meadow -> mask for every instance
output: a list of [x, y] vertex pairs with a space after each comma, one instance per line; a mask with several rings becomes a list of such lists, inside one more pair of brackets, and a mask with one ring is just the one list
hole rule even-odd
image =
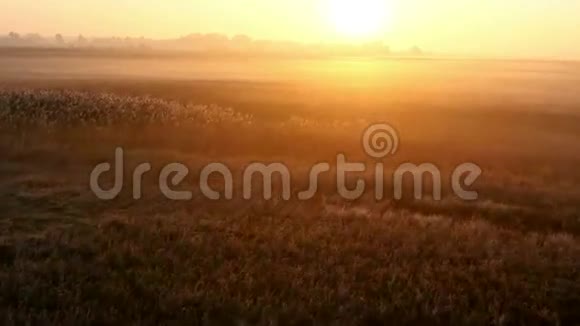
[[[21, 67], [0, 63], [0, 153], [0, 319], [3, 324], [104, 324], [295, 325], [455, 324], [478, 325], [571, 325], [580, 322], [580, 172], [580, 100], [574, 92], [579, 75], [576, 63], [440, 61], [334, 61], [321, 65], [284, 62], [275, 80], [254, 77], [264, 71], [279, 71], [256, 64], [245, 81], [218, 75], [231, 70], [222, 67], [208, 80], [167, 74], [185, 65], [163, 62], [163, 73], [152, 67], [147, 78], [122, 69], [114, 76], [92, 74], [98, 67], [87, 62], [86, 68], [55, 66], [32, 56]], [[333, 214], [319, 201], [241, 199], [210, 201], [195, 191], [192, 201], [169, 201], [158, 190], [159, 167], [171, 162], [181, 162], [195, 172], [209, 162], [226, 162], [237, 174], [250, 162], [285, 162], [299, 187], [308, 183], [308, 167], [344, 152], [351, 161], [377, 163], [363, 152], [360, 135], [367, 126], [381, 121], [395, 126], [401, 139], [400, 150], [384, 162], [388, 172], [402, 162], [434, 163], [448, 176], [454, 165], [475, 161], [484, 172], [473, 188], [479, 192], [479, 200], [468, 202], [454, 198], [446, 182], [443, 200], [412, 200], [412, 188], [407, 185], [404, 199], [376, 201], [369, 193], [352, 203], [335, 195], [335, 179], [326, 176], [319, 192], [341, 206], [369, 208], [370, 215]], [[111, 162], [117, 146], [125, 148], [127, 179], [137, 163], [150, 162], [154, 168], [144, 179], [142, 200], [133, 200], [129, 186], [113, 201], [98, 200], [89, 188], [89, 173], [100, 162]], [[193, 190], [199, 181], [194, 173], [178, 187]], [[212, 181], [217, 190], [224, 184], [219, 180]]]

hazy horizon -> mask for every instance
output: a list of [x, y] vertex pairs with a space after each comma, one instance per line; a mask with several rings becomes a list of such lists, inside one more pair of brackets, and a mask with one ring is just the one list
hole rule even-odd
[[415, 45], [439, 54], [495, 57], [550, 58], [580, 59], [580, 37], [576, 32], [580, 26], [575, 13], [580, 12], [580, 3], [537, 1], [532, 3], [519, 0], [506, 3], [496, 0], [484, 2], [447, 0], [434, 3], [423, 0], [402, 1], [392, 0], [366, 0], [355, 5], [345, 0], [285, 1], [274, 3], [263, 0], [239, 1], [171, 0], [160, 3], [143, 2], [132, 0], [117, 1], [107, 0], [103, 1], [89, 0], [73, 3], [61, 0], [42, 5], [30, 0], [15, 2], [0, 0], [0, 30], [4, 32], [37, 33], [44, 35], [83, 35], [93, 37], [142, 37], [154, 39], [174, 39], [193, 33], [217, 33], [231, 36], [241, 34], [257, 39], [306, 43], [361, 43], [377, 40], [396, 49], [407, 49]]

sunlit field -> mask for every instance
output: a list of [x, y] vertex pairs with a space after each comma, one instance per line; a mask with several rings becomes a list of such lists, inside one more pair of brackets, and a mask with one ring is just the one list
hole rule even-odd
[[[580, 80], [580, 63], [568, 62], [416, 58], [250, 58], [184, 58], [178, 55], [145, 55], [92, 52], [25, 50], [1, 50], [0, 65], [0, 318], [3, 324], [151, 324], [182, 323], [206, 325], [344, 325], [369, 324], [568, 325], [580, 322], [580, 96], [577, 91]], [[320, 193], [312, 200], [251, 199], [208, 200], [197, 189], [200, 169], [209, 162], [225, 162], [237, 176], [250, 162], [284, 162], [291, 170], [294, 182], [302, 189], [308, 185], [308, 169], [317, 162], [334, 160], [342, 152], [352, 161], [377, 163], [365, 154], [360, 142], [363, 129], [376, 122], [387, 122], [398, 130], [401, 141], [397, 154], [384, 160], [386, 175], [402, 162], [434, 163], [448, 180], [453, 167], [466, 161], [478, 164], [484, 172], [472, 188], [480, 192], [478, 201], [463, 201], [454, 197], [445, 183], [441, 202], [428, 198], [414, 201], [412, 185], [406, 184], [404, 199], [395, 201], [389, 188], [384, 200], [376, 201], [370, 193], [353, 202], [337, 198], [332, 176], [322, 177]], [[116, 147], [125, 148], [125, 186], [119, 198], [109, 201], [98, 200], [89, 188], [89, 174], [98, 163], [113, 161]], [[182, 162], [192, 172], [178, 188], [193, 190], [192, 201], [170, 201], [159, 192], [159, 170], [170, 162]], [[153, 168], [144, 178], [143, 199], [132, 199], [131, 172], [141, 162], [150, 162]], [[337, 214], [321, 199], [328, 198], [337, 206], [361, 208], [364, 214]], [[224, 183], [218, 178], [211, 183], [219, 190]]]

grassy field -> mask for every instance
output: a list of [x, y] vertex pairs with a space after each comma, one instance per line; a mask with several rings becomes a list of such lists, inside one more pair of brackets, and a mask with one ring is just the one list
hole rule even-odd
[[[580, 322], [580, 171], [580, 122], [575, 99], [548, 92], [522, 95], [513, 87], [503, 95], [494, 87], [489, 97], [465, 93], [448, 98], [439, 94], [449, 84], [417, 94], [392, 87], [389, 98], [379, 88], [313, 85], [304, 83], [102, 79], [2, 80], [0, 96], [0, 318], [3, 324], [219, 324], [301, 325], [306, 324], [366, 324], [570, 325]], [[306, 185], [308, 168], [316, 162], [333, 160], [337, 153], [344, 153], [353, 161], [372, 162], [361, 149], [361, 133], [369, 124], [383, 120], [398, 128], [401, 140], [400, 151], [384, 163], [388, 172], [402, 162], [434, 162], [447, 177], [455, 165], [475, 161], [485, 171], [475, 186], [481, 195], [478, 201], [466, 202], [456, 199], [445, 184], [443, 201], [411, 199], [409, 186], [404, 200], [374, 201], [369, 193], [355, 203], [341, 202], [371, 209], [369, 216], [338, 216], [327, 213], [318, 199], [305, 202], [252, 200], [210, 201], [196, 191], [191, 201], [177, 202], [164, 198], [157, 187], [160, 168], [170, 162], [182, 162], [193, 171], [181, 187], [195, 190], [200, 169], [208, 162], [225, 162], [238, 174], [251, 161], [283, 162], [290, 166], [297, 185]], [[133, 200], [129, 186], [113, 201], [99, 201], [89, 189], [89, 175], [95, 164], [112, 161], [116, 146], [125, 148], [127, 176], [140, 162], [150, 162], [154, 170], [144, 178], [144, 199]], [[324, 178], [321, 193], [333, 198], [333, 178]]]

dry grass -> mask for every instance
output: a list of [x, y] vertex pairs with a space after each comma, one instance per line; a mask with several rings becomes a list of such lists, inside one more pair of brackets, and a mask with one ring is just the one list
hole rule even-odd
[[[486, 325], [574, 324], [580, 321], [577, 308], [580, 303], [580, 187], [580, 173], [573, 171], [580, 161], [577, 149], [580, 131], [566, 126], [577, 117], [570, 115], [529, 114], [515, 127], [505, 117], [512, 113], [441, 112], [422, 122], [412, 118], [417, 112], [394, 114], [392, 120], [375, 112], [353, 119], [346, 117], [321, 118], [316, 114], [282, 114], [278, 116], [258, 110], [236, 111], [135, 95], [128, 97], [114, 93], [13, 89], [0, 91], [1, 150], [4, 158], [0, 163], [0, 315], [4, 324], [167, 323], [219, 324], [416, 324], [420, 323]], [[278, 205], [257, 201], [209, 202], [196, 193], [193, 201], [181, 203], [166, 201], [155, 188], [155, 173], [145, 182], [145, 200], [134, 202], [127, 192], [112, 202], [97, 201], [88, 189], [88, 175], [95, 163], [111, 160], [115, 146], [125, 146], [130, 168], [147, 159], [157, 170], [162, 164], [177, 160], [196, 170], [210, 160], [224, 160], [238, 170], [252, 160], [285, 161], [297, 171], [304, 171], [313, 162], [329, 159], [340, 150], [354, 159], [364, 159], [360, 147], [360, 130], [377, 117], [395, 124], [402, 134], [402, 149], [392, 162], [432, 160], [445, 170], [462, 161], [476, 161], [486, 172], [477, 186], [483, 199], [473, 203], [460, 202], [447, 195], [443, 202], [405, 200], [386, 203], [387, 210], [379, 217], [328, 216], [317, 202], [299, 203], [294, 200]], [[371, 207], [382, 204], [364, 198], [356, 204]], [[546, 124], [541, 138], [529, 131]], [[324, 191], [331, 196], [332, 182], [325, 179]], [[196, 181], [193, 177], [185, 185], [192, 188]]]

